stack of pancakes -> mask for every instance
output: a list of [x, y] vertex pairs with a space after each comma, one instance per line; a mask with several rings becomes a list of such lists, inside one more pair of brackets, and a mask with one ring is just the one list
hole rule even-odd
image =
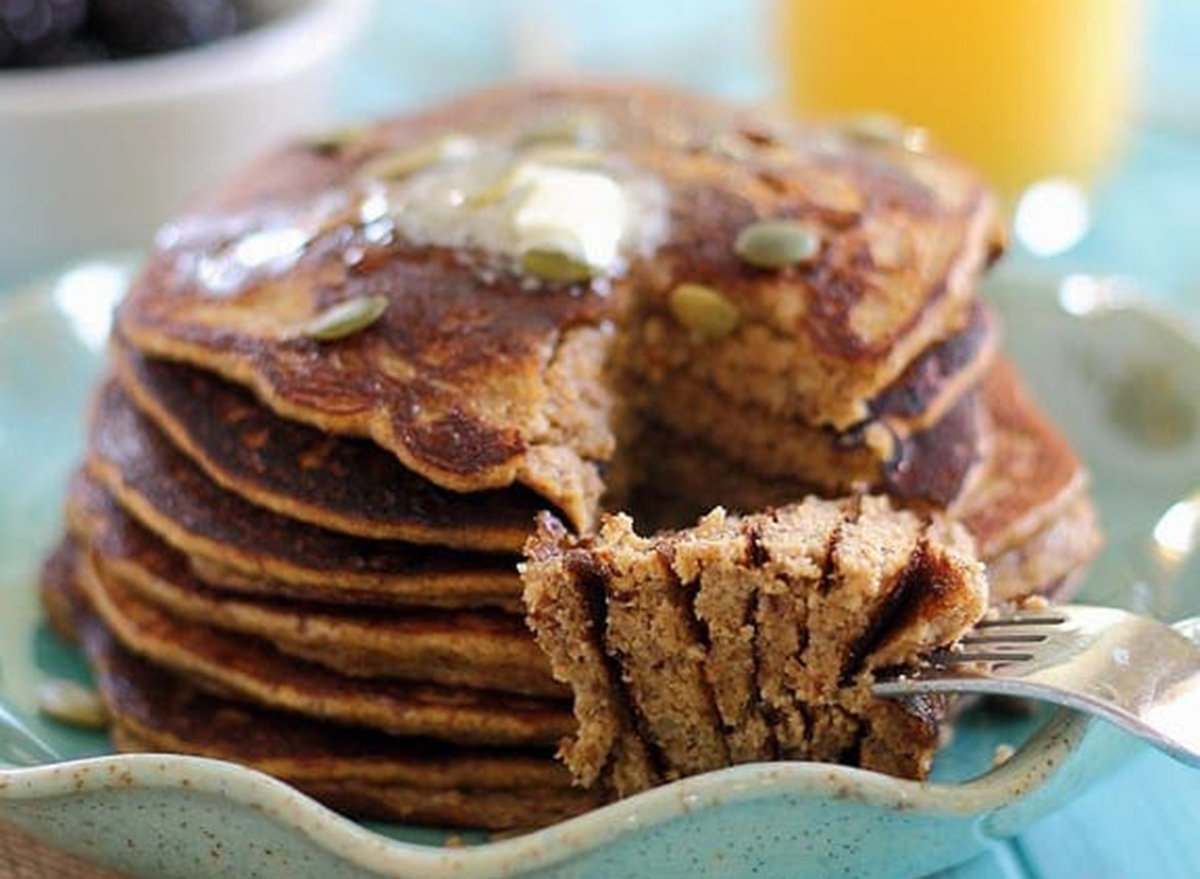
[[[952, 161], [873, 136], [780, 123], [680, 94], [645, 88], [527, 86], [482, 94], [423, 114], [284, 150], [260, 163], [161, 233], [142, 276], [117, 312], [111, 375], [95, 395], [86, 461], [69, 488], [68, 536], [45, 570], [44, 594], [54, 622], [83, 641], [111, 709], [120, 746], [224, 756], [271, 772], [356, 815], [501, 828], [542, 823], [591, 807], [605, 794], [576, 788], [552, 755], [574, 728], [571, 697], [526, 627], [517, 562], [538, 510], [551, 509], [577, 533], [591, 533], [604, 507], [631, 507], [639, 521], [664, 527], [721, 505], [737, 511], [868, 488], [918, 510], [947, 510], [973, 532], [998, 599], [1061, 589], [1076, 577], [1098, 543], [1082, 467], [1025, 394], [1013, 369], [997, 356], [997, 329], [975, 287], [1001, 244], [992, 202], [976, 177]], [[503, 250], [488, 218], [588, 197], [619, 220], [608, 263], [538, 262]], [[817, 230], [821, 246], [801, 263], [770, 271], [746, 263], [731, 244], [748, 223], [767, 217], [799, 218]], [[701, 285], [733, 316], [718, 334], [699, 328], [677, 306], [680, 285]], [[556, 203], [549, 180], [577, 188]]]

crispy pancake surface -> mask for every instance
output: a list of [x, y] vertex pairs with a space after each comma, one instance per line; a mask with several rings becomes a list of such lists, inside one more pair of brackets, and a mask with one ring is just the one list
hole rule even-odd
[[[865, 417], [867, 401], [893, 381], [924, 348], [962, 328], [975, 276], [999, 246], [1000, 232], [990, 200], [978, 178], [945, 158], [849, 137], [831, 129], [800, 128], [678, 93], [641, 86], [518, 86], [485, 93], [370, 130], [359, 142], [332, 154], [298, 146], [268, 158], [160, 236], [158, 249], [118, 314], [119, 331], [138, 348], [153, 356], [185, 361], [250, 386], [274, 411], [333, 432], [371, 436], [417, 473], [454, 490], [476, 490], [522, 483], [541, 493], [576, 520], [600, 488], [594, 463], [612, 456], [608, 396], [602, 374], [613, 320], [620, 324], [632, 311], [666, 317], [673, 288], [684, 281], [717, 287], [739, 309], [742, 325], [727, 339], [699, 346], [685, 328], [664, 319], [661, 339], [632, 348], [644, 362], [681, 357], [697, 376], [784, 415], [845, 428]], [[365, 164], [389, 152], [463, 134], [489, 143], [516, 144], [541, 124], [568, 113], [592, 118], [604, 155], [658, 182], [666, 194], [666, 231], [657, 246], [616, 275], [588, 284], [552, 283], [533, 290], [511, 271], [481, 273], [470, 254], [415, 243], [399, 235], [347, 265], [344, 234], [357, 234], [355, 222], [313, 222], [313, 205], [350, 203], [350, 217], [361, 215], [356, 186]], [[800, 217], [822, 229], [818, 259], [802, 269], [765, 273], [740, 261], [731, 246], [741, 228], [759, 217]], [[368, 329], [329, 344], [298, 336], [296, 329], [333, 304], [361, 296], [384, 296], [388, 308]], [[271, 248], [297, 228], [308, 236], [277, 272]]]
[[349, 677], [285, 655], [261, 641], [226, 633], [171, 616], [104, 574], [87, 558], [79, 559], [78, 582], [90, 605], [126, 648], [189, 679], [245, 701], [356, 726], [364, 726], [400, 735], [426, 736], [453, 742], [504, 745], [551, 745], [573, 728], [568, 708], [563, 702], [423, 683]]
[[513, 611], [521, 610], [520, 601], [486, 590], [481, 592], [473, 588], [451, 589], [443, 583], [437, 592], [414, 599], [411, 594], [386, 588], [352, 588], [335, 582], [291, 583], [269, 578], [240, 578], [235, 573], [223, 570], [210, 570], [198, 560], [171, 546], [123, 509], [105, 488], [81, 470], [70, 479], [65, 512], [69, 531], [82, 538], [112, 566], [120, 568], [123, 576], [137, 578], [142, 570], [175, 582], [195, 582], [198, 587], [210, 586], [232, 595], [240, 594], [270, 600], [296, 600], [338, 607], [355, 606], [366, 609], [423, 606], [449, 608], [480, 607], [498, 607]]
[[380, 606], [351, 595], [336, 603], [321, 594], [303, 601], [288, 593], [247, 594], [215, 589], [198, 578], [185, 557], [126, 515], [98, 486], [78, 482], [69, 497], [67, 514], [69, 529], [100, 573], [180, 619], [265, 639], [282, 651], [356, 677], [389, 677], [536, 695], [561, 695], [561, 688], [552, 680], [543, 654], [538, 650], [520, 615], [486, 608], [462, 610]]
[[991, 426], [991, 448], [977, 481], [951, 508], [953, 515], [962, 520], [978, 541], [982, 555], [989, 558], [1023, 543], [1048, 525], [1074, 501], [1082, 497], [1086, 505], [1087, 473], [1073, 449], [1032, 398], [1012, 363], [1003, 358], [985, 375], [981, 388]]
[[462, 494], [439, 487], [402, 466], [394, 456], [367, 439], [332, 436], [305, 424], [280, 418], [257, 402], [246, 389], [183, 363], [146, 358], [118, 337], [112, 346], [114, 367], [130, 400], [214, 481], [254, 503], [284, 515], [337, 531], [367, 538], [399, 540], [477, 550], [518, 552], [532, 530], [535, 513], [546, 506], [545, 500], [522, 487]]
[[386, 592], [398, 600], [407, 598], [411, 603], [448, 604], [447, 596], [468, 596], [483, 603], [504, 603], [520, 593], [513, 558], [391, 541], [375, 541], [342, 535], [279, 516], [218, 487], [135, 408], [116, 382], [110, 380], [100, 389], [93, 408], [87, 469], [131, 514], [177, 549], [258, 581], [266, 578], [323, 589], [335, 587]]
[[557, 821], [599, 805], [598, 795], [573, 788], [567, 771], [548, 750], [454, 745], [425, 738], [397, 737], [363, 728], [350, 728], [235, 701], [202, 690], [127, 650], [90, 607], [75, 583], [77, 548], [68, 541], [61, 545], [44, 568], [40, 590], [56, 630], [81, 642], [114, 725], [111, 733], [118, 750], [187, 753], [237, 762], [282, 778], [334, 808], [357, 817], [450, 826], [495, 829], [529, 828]]

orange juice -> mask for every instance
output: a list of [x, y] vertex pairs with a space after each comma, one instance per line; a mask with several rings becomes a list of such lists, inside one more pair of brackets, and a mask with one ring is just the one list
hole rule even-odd
[[1114, 154], [1127, 121], [1134, 59], [1140, 28], [1139, 0], [777, 0], [785, 99], [790, 109], [804, 115], [828, 116], [882, 110], [930, 130], [939, 144], [977, 164], [1000, 191], [1014, 195], [1035, 180], [1060, 175], [1086, 184]]

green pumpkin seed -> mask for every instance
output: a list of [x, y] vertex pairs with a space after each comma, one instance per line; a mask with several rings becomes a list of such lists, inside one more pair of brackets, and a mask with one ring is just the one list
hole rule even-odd
[[678, 322], [700, 338], [711, 340], [718, 340], [730, 334], [739, 325], [741, 318], [739, 309], [720, 292], [710, 287], [693, 283], [682, 283], [671, 291], [669, 303], [671, 312]]
[[557, 114], [550, 115], [527, 126], [515, 139], [515, 146], [519, 149], [529, 148], [537, 145], [555, 143], [559, 144], [596, 145], [602, 140], [600, 123], [596, 115], [583, 111], [565, 111]]
[[594, 274], [591, 266], [563, 250], [548, 246], [539, 246], [523, 251], [520, 258], [521, 268], [527, 273], [543, 280], [558, 283], [577, 283], [589, 280]]
[[312, 135], [304, 142], [309, 149], [322, 154], [330, 154], [338, 152], [361, 140], [367, 132], [366, 126], [359, 124], [352, 124], [332, 129]]
[[47, 716], [63, 723], [86, 729], [103, 729], [108, 725], [109, 715], [106, 707], [97, 692], [74, 681], [63, 679], [54, 679], [43, 683], [38, 689], [37, 700], [39, 710]]
[[811, 261], [819, 253], [821, 241], [818, 232], [810, 226], [794, 220], [776, 219], [757, 221], [743, 228], [735, 240], [734, 250], [741, 259], [754, 266], [766, 269], [778, 269]]
[[475, 141], [460, 135], [446, 135], [421, 144], [384, 153], [367, 162], [358, 172], [364, 176], [387, 181], [398, 181], [425, 169], [449, 160], [467, 157], [475, 148]]
[[300, 335], [321, 341], [332, 341], [342, 339], [362, 331], [376, 322], [383, 314], [388, 307], [389, 301], [386, 297], [377, 295], [353, 298], [339, 303], [316, 316], [302, 330]]
[[492, 206], [501, 203], [513, 194], [515, 181], [517, 177], [515, 169], [510, 167], [498, 174], [494, 178], [466, 196], [462, 202], [465, 207], [475, 209]]
[[606, 166], [606, 158], [603, 153], [591, 147], [570, 143], [555, 143], [538, 144], [526, 152], [529, 158], [536, 161], [563, 167], [585, 169], [598, 169]]

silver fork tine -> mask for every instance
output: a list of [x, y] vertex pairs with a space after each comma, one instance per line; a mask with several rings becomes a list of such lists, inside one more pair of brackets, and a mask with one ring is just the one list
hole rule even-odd
[[1027, 614], [1017, 613], [1007, 617], [985, 618], [976, 623], [975, 629], [981, 629], [1003, 627], [1011, 627], [1053, 625], [1066, 622], [1068, 618], [1065, 614], [1057, 613], [1045, 613]]
[[895, 696], [934, 692], [969, 692], [1011, 695], [1044, 700], [1101, 716], [1140, 736], [1184, 762], [1200, 767], [1200, 619], [1179, 623], [1177, 628], [1115, 609], [1071, 605], [1033, 616], [982, 621], [963, 641], [965, 649], [943, 651], [933, 657], [931, 664], [897, 680], [876, 682], [876, 695]]

